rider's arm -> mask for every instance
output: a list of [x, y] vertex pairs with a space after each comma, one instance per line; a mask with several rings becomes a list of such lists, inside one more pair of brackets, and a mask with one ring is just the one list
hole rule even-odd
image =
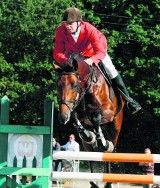
[[59, 27], [56, 31], [55, 38], [55, 42], [54, 46], [53, 57], [56, 61], [57, 62], [63, 65], [67, 62], [68, 59], [65, 54], [65, 44], [63, 40], [63, 33], [62, 33], [63, 31], [61, 27]]
[[92, 31], [92, 32], [90, 36], [90, 40], [95, 53], [92, 57], [90, 57], [96, 65], [105, 58], [107, 50], [107, 41], [104, 35], [99, 31], [95, 28]]

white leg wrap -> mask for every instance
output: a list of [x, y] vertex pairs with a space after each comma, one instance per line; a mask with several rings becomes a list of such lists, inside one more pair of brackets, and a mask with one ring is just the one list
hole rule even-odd
[[[90, 142], [82, 141], [88, 144], [92, 144], [96, 142], [96, 136], [93, 132], [89, 131], [92, 137], [93, 137], [91, 141]], [[81, 139], [83, 140], [82, 137]]]
[[[88, 145], [87, 147], [88, 143], [90, 146], [95, 143], [97, 142], [96, 137], [96, 135], [92, 132], [90, 131], [91, 134], [93, 138], [90, 142], [85, 142], [87, 141], [82, 140], [85, 146], [85, 144], [87, 144], [86, 147], [87, 149]], [[112, 142], [107, 140], [105, 141], [107, 142], [109, 146], [107, 151], [103, 151], [106, 152], [113, 152], [114, 148], [114, 146]], [[81, 137], [81, 139], [82, 139], [82, 138]]]
[[114, 148], [114, 146], [112, 142], [111, 141], [107, 141], [109, 145], [109, 147], [107, 151], [105, 152], [113, 152]]

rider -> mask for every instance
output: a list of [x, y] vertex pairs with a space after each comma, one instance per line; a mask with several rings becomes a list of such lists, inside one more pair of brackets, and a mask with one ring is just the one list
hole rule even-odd
[[64, 13], [62, 25], [57, 28], [55, 38], [55, 43], [53, 55], [54, 59], [61, 65], [65, 65], [68, 60], [69, 56], [73, 53], [81, 53], [83, 56], [88, 57], [84, 60], [89, 66], [96, 65], [100, 69], [104, 76], [106, 75], [106, 71], [100, 66], [101, 62], [109, 74], [112, 80], [113, 87], [118, 88], [123, 97], [127, 102], [128, 106], [132, 111], [132, 114], [135, 113], [141, 109], [141, 107], [138, 102], [137, 102], [131, 98], [123, 81], [122, 78], [114, 66], [110, 58], [107, 53], [107, 41], [105, 36], [97, 29], [89, 23], [82, 20], [82, 15], [80, 10], [73, 7], [71, 7], [66, 9]]

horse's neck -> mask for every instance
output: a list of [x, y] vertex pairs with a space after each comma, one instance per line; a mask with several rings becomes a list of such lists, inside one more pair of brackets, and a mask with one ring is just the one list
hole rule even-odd
[[84, 63], [79, 64], [78, 71], [79, 76], [81, 81], [86, 81], [86, 80], [90, 75], [90, 71], [89, 67], [86, 63], [82, 62]]

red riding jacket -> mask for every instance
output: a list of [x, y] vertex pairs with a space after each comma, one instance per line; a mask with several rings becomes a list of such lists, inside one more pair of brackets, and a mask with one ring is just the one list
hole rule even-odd
[[82, 55], [86, 56], [91, 57], [95, 64], [97, 64], [104, 59], [105, 56], [107, 51], [107, 41], [105, 36], [98, 30], [92, 25], [87, 22], [82, 21], [81, 24], [81, 30], [77, 41], [76, 43], [70, 33], [66, 30], [65, 24], [63, 24], [57, 28], [56, 32], [55, 41], [55, 45], [53, 54], [53, 58], [59, 63], [64, 65], [67, 61], [70, 54], [74, 52], [75, 53], [82, 53]]

